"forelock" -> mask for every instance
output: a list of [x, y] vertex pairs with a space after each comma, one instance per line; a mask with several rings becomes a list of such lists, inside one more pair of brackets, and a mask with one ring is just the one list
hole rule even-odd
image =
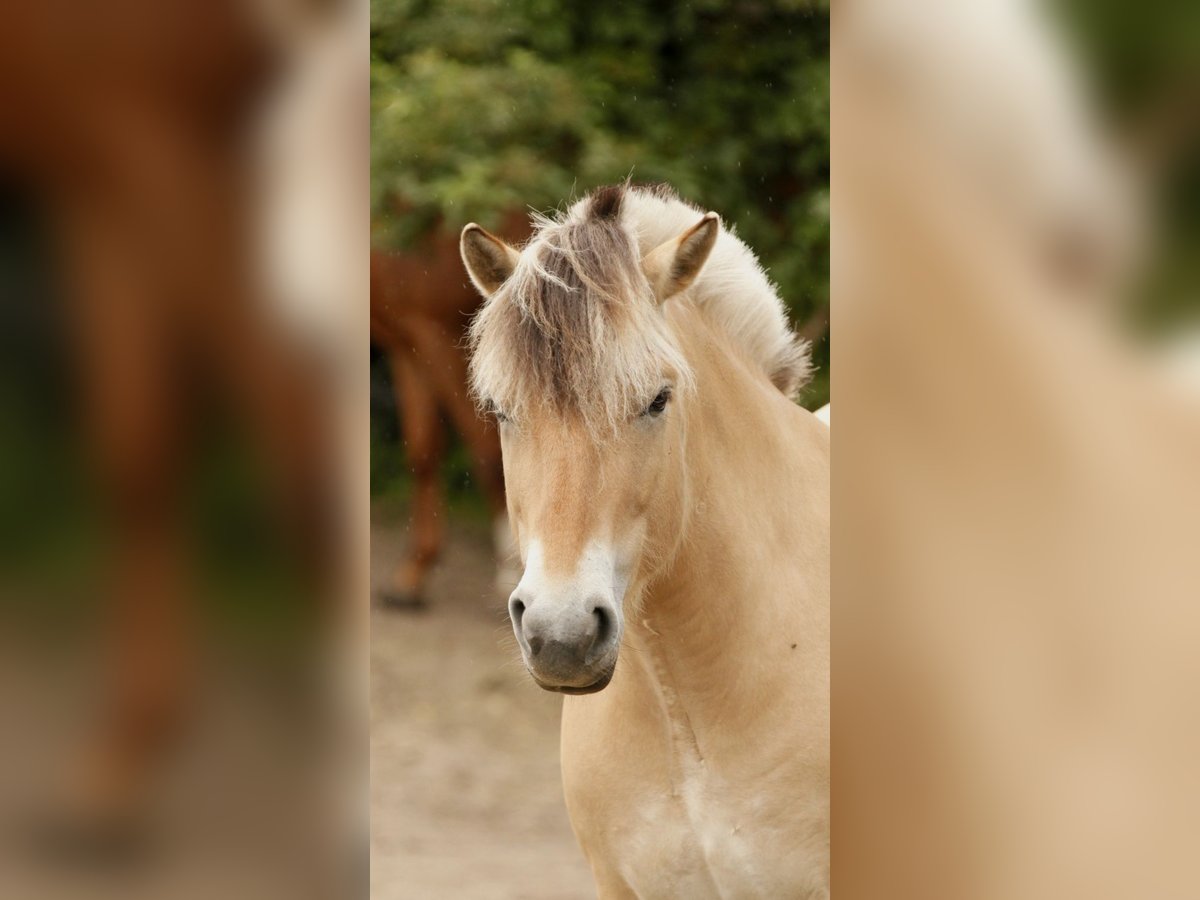
[[536, 217], [537, 232], [523, 251], [512, 275], [484, 306], [469, 330], [473, 390], [479, 400], [495, 402], [517, 421], [542, 406], [559, 414], [579, 416], [594, 434], [610, 433], [636, 413], [659, 391], [664, 371], [672, 371], [678, 383], [691, 377], [642, 272], [636, 238], [622, 215], [626, 186], [600, 188], [556, 218]]

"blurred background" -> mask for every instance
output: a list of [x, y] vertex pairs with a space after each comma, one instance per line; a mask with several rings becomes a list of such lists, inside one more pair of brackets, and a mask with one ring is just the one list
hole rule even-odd
[[365, 885], [365, 664], [365, 639], [368, 389], [361, 353], [367, 329], [367, 4], [121, 0], [99, 7], [52, 1], [0, 11], [0, 719], [0, 893], [5, 896], [256, 897], [346, 896], [348, 879]]
[[504, 604], [520, 573], [496, 569], [504, 535], [493, 535], [495, 517], [503, 508], [496, 437], [470, 407], [458, 344], [479, 301], [458, 259], [458, 233], [473, 220], [515, 242], [528, 237], [528, 214], [564, 208], [600, 185], [623, 181], [670, 184], [685, 200], [718, 213], [758, 255], [787, 304], [793, 324], [813, 341], [816, 378], [801, 399], [811, 409], [827, 403], [829, 391], [829, 8], [823, 2], [630, 2], [614, 3], [373, 0], [371, 31], [372, 377], [371, 404], [372, 579], [381, 603], [372, 620], [373, 884], [375, 897], [582, 898], [594, 895], [591, 878], [567, 820], [558, 776], [558, 698], [535, 688], [520, 664]]
[[1075, 68], [1087, 109], [1101, 124], [1101, 139], [1109, 143], [1130, 184], [1129, 215], [1136, 220], [1138, 250], [1126, 289], [1125, 322], [1136, 333], [1161, 340], [1193, 332], [1200, 324], [1200, 183], [1200, 11], [1191, 4], [1158, 0], [1136, 11], [1119, 2], [1064, 0], [1047, 5], [1047, 26], [1066, 66]]
[[1197, 248], [1200, 25], [1194, 3], [893, 2], [853, 0], [836, 6], [832, 28], [832, 288], [838, 350], [836, 463], [833, 468], [833, 867], [840, 897], [1194, 897], [1200, 727], [1191, 715], [1200, 678], [1200, 554], [1200, 289]]

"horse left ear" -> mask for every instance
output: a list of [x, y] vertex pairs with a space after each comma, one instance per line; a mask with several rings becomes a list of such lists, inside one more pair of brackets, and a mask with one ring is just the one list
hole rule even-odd
[[662, 302], [690, 285], [700, 273], [708, 258], [719, 234], [721, 221], [715, 212], [708, 212], [698, 223], [676, 238], [669, 239], [646, 255], [642, 261], [642, 268], [654, 291], [657, 301]]
[[512, 273], [519, 257], [517, 251], [505, 242], [475, 223], [471, 223], [464, 228], [460, 240], [460, 253], [472, 282], [485, 297], [494, 293]]

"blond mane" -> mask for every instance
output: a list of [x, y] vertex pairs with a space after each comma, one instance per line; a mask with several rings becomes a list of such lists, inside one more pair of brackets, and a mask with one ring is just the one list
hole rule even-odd
[[[670, 378], [677, 390], [689, 389], [692, 373], [662, 314], [639, 262], [648, 252], [696, 224], [703, 212], [664, 189], [618, 185], [599, 189], [554, 218], [535, 216], [536, 233], [522, 250], [513, 273], [485, 304], [469, 328], [472, 386], [478, 399], [517, 421], [538, 406], [549, 405], [558, 413], [576, 415], [594, 432], [613, 431], [620, 423], [642, 411]], [[810, 375], [808, 345], [791, 332], [781, 300], [750, 249], [723, 226], [711, 254], [695, 283], [668, 302], [691, 302], [730, 338], [730, 343], [787, 395], [792, 397]]]

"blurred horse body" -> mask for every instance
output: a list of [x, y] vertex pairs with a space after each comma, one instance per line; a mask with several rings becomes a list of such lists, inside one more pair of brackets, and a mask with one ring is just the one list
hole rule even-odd
[[295, 558], [327, 588], [332, 574], [330, 474], [323, 397], [304, 358], [261, 303], [251, 236], [249, 125], [273, 70], [274, 44], [251, 4], [187, 1], [165, 4], [124, 0], [100, 8], [66, 2], [8, 5], [0, 18], [0, 163], [41, 205], [66, 276], [67, 311], [82, 402], [86, 441], [113, 537], [108, 580], [96, 588], [110, 601], [113, 650], [104, 709], [96, 734], [82, 744], [81, 785], [68, 799], [67, 825], [109, 826], [139, 808], [154, 764], [189, 712], [195, 664], [188, 602], [193, 594], [190, 539], [183, 512], [187, 450], [195, 443], [196, 401], [218, 394], [251, 431], [265, 457], [281, 520], [296, 528], [301, 547]]
[[[381, 599], [389, 605], [401, 608], [422, 605], [426, 576], [440, 554], [443, 542], [441, 465], [446, 451], [443, 416], [462, 438], [472, 458], [477, 483], [495, 519], [494, 534], [498, 564], [497, 583], [506, 595], [517, 579], [507, 566], [511, 551], [511, 538], [506, 519], [500, 446], [493, 424], [478, 414], [468, 388], [466, 356], [461, 346], [466, 325], [481, 303], [463, 271], [456, 238], [434, 232], [416, 249], [406, 252], [371, 251], [371, 340], [386, 352], [390, 368], [396, 405], [414, 481], [411, 541], [407, 558], [401, 562]], [[527, 217], [512, 213], [503, 220], [503, 233], [515, 241], [528, 235]]]
[[555, 220], [547, 220], [521, 253], [474, 225], [463, 231], [462, 252], [474, 282], [489, 299], [471, 329], [475, 389], [500, 419], [509, 509], [526, 571], [510, 600], [510, 615], [526, 666], [540, 687], [566, 694], [562, 715], [562, 765], [566, 801], [572, 824], [595, 875], [600, 897], [828, 897], [829, 874], [829, 429], [789, 398], [808, 375], [807, 347], [791, 333], [778, 298], [750, 250], [718, 222], [663, 191], [603, 188]]

